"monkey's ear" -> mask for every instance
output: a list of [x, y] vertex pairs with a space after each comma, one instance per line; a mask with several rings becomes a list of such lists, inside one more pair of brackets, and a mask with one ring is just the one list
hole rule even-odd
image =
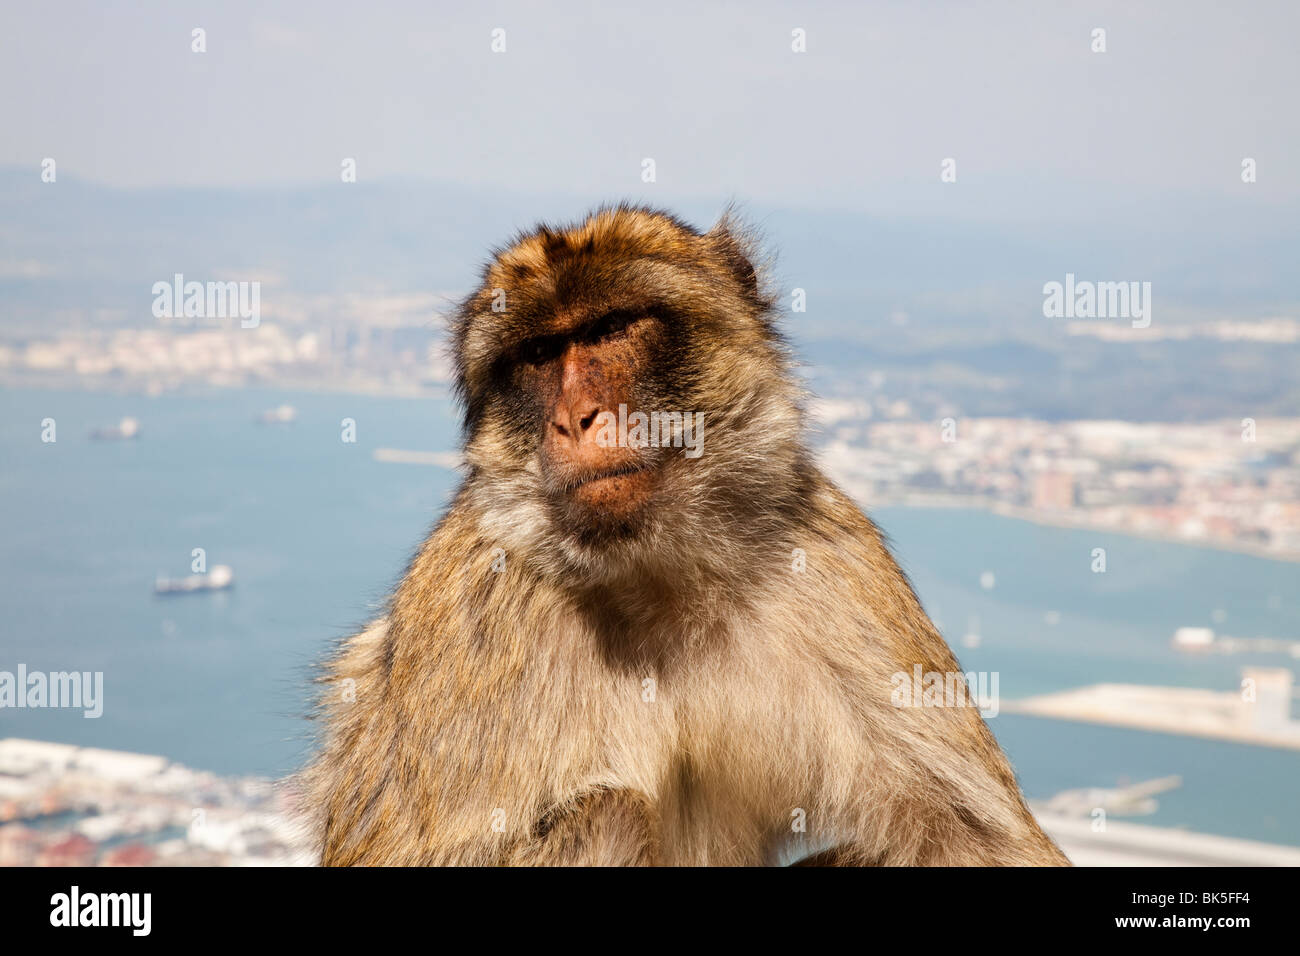
[[740, 284], [746, 296], [755, 299], [760, 298], [758, 271], [753, 261], [753, 247], [755, 243], [729, 209], [705, 236], [714, 252]]

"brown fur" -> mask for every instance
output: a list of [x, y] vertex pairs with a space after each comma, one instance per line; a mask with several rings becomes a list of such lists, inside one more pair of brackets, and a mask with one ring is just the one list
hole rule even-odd
[[[1006, 758], [972, 707], [895, 707], [890, 675], [960, 669], [869, 519], [811, 464], [803, 442], [801, 398], [744, 236], [727, 219], [704, 235], [661, 213], [619, 206], [566, 230], [538, 229], [497, 254], [454, 327], [469, 472], [453, 504], [413, 561], [384, 618], [346, 643], [324, 679], [324, 749], [307, 777], [325, 864], [587, 864], [752, 865], [825, 850], [814, 863], [1041, 865], [1067, 862], [1030, 816]], [[700, 409], [706, 414], [703, 456], [664, 455], [651, 506], [634, 532], [591, 539], [570, 526], [537, 464], [539, 415], [505, 360], [523, 337], [566, 334], [609, 307], [649, 309], [668, 317], [645, 344], [660, 359], [634, 383], [643, 407]], [[494, 289], [506, 289], [508, 311], [492, 312]], [[806, 570], [792, 568], [794, 549], [806, 552]], [[505, 551], [505, 570], [493, 571], [496, 548]], [[808, 832], [791, 832], [800, 810]]]

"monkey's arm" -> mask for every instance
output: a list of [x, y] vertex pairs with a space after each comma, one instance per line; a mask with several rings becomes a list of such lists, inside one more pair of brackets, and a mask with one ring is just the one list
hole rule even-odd
[[[947, 643], [923, 609], [907, 579], [888, 550], [876, 526], [838, 489], [831, 492], [828, 511], [837, 520], [824, 534], [836, 546], [816, 558], [826, 563], [830, 573], [815, 581], [819, 593], [835, 594], [865, 622], [860, 642], [844, 645], [819, 638], [816, 645], [831, 664], [854, 675], [845, 699], [856, 710], [869, 758], [852, 785], [858, 796], [839, 822], [843, 829], [834, 845], [808, 859], [804, 865], [1068, 865], [1068, 859], [1042, 830], [1024, 800], [1010, 764], [973, 701], [966, 696], [894, 694], [918, 673], [937, 678], [943, 687], [967, 689], [965, 675]], [[820, 632], [853, 631], [854, 619], [840, 619]]]
[[533, 840], [519, 847], [508, 862], [512, 865], [554, 866], [650, 866], [659, 863], [657, 816], [650, 801], [638, 792], [622, 789], [596, 788], [585, 792], [548, 813], [539, 823]]
[[[658, 860], [658, 818], [650, 801], [642, 794], [618, 787], [592, 786], [603, 778], [598, 757], [590, 756], [595, 733], [573, 705], [571, 651], [561, 654], [565, 625], [555, 619], [563, 605], [530, 576], [523, 561], [510, 562], [501, 574], [491, 571], [491, 540], [483, 538], [472, 517], [460, 514], [441, 523], [413, 563], [385, 618], [347, 642], [327, 669], [322, 699], [326, 743], [308, 778], [311, 805], [318, 813], [323, 863], [339, 865], [646, 865]], [[552, 642], [536, 641], [536, 633], [558, 635]]]

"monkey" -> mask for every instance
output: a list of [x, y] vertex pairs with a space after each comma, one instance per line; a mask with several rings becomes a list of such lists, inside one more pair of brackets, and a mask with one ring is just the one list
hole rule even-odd
[[[1005, 755], [974, 706], [902, 706], [894, 693], [899, 674], [961, 672], [872, 520], [817, 467], [807, 445], [806, 405], [758, 239], [730, 209], [706, 232], [658, 209], [622, 204], [601, 207], [571, 225], [541, 225], [493, 251], [477, 287], [450, 316], [456, 396], [463, 413], [463, 480], [376, 620], [337, 649], [320, 678], [320, 752], [302, 776], [323, 865], [749, 866], [754, 865], [1068, 865], [1068, 859], [1034, 821]], [[685, 446], [680, 421], [695, 423], [696, 455]]]

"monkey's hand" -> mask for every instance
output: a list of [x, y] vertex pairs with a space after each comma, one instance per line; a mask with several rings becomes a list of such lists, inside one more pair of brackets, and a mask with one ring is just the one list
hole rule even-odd
[[655, 866], [659, 861], [658, 820], [654, 806], [645, 795], [631, 790], [600, 787], [585, 791], [551, 809], [537, 824], [533, 839], [516, 850], [508, 862], [512, 865], [551, 866]]

